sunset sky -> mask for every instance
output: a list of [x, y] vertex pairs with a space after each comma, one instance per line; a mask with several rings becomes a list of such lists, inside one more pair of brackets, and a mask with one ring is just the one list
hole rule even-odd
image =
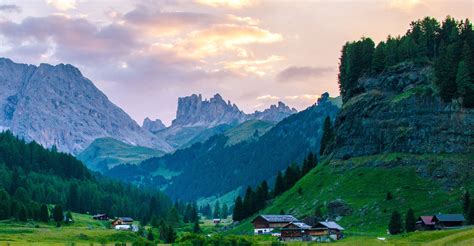
[[145, 117], [162, 119], [167, 125], [175, 117], [177, 98], [199, 92], [208, 98], [217, 93], [236, 104], [247, 113], [263, 109], [280, 101], [301, 110], [314, 103], [320, 94], [327, 91], [332, 95], [338, 95], [337, 68], [341, 47], [345, 42], [365, 36], [373, 38], [377, 43], [388, 35], [399, 35], [405, 33], [411, 21], [428, 16], [440, 19], [450, 15], [458, 19], [474, 18], [473, 0], [327, 0], [297, 1], [283, 0], [270, 1], [250, 0], [127, 1], [123, 0], [0, 0], [0, 56], [9, 58], [16, 62], [36, 64], [45, 63], [69, 63], [77, 67], [116, 104], [121, 107], [140, 124]]

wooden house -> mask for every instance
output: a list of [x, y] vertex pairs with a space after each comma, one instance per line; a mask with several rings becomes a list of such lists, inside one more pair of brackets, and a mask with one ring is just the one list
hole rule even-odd
[[311, 240], [321, 242], [333, 240], [338, 240], [343, 238], [343, 234], [344, 228], [337, 224], [336, 222], [332, 221], [324, 221], [318, 223], [311, 228], [308, 232], [309, 236], [311, 236]]
[[463, 226], [465, 219], [463, 215], [461, 214], [437, 214], [433, 216], [432, 221], [433, 223], [434, 221], [434, 228], [437, 229], [445, 229], [458, 228]]
[[295, 222], [298, 221], [296, 218], [291, 215], [262, 215], [255, 217], [251, 222], [254, 226], [254, 233], [257, 234], [267, 234], [277, 228], [281, 228], [285, 226], [291, 222]]
[[311, 239], [308, 232], [311, 228], [312, 227], [302, 222], [291, 222], [281, 228], [281, 232], [280, 236], [283, 241], [310, 241]]
[[109, 220], [109, 218], [107, 214], [97, 214], [92, 217], [94, 220]]
[[421, 231], [428, 230], [434, 230], [435, 222], [431, 221], [433, 220], [433, 216], [421, 216], [417, 219], [416, 224], [416, 229]]
[[118, 225], [132, 225], [133, 223], [133, 219], [129, 217], [119, 217], [112, 221], [112, 224], [114, 227]]

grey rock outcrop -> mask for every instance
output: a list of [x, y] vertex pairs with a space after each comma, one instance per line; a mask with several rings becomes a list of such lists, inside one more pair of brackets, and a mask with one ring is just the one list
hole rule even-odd
[[57, 146], [58, 150], [76, 154], [87, 147], [94, 139], [104, 137], [112, 137], [130, 144], [146, 146], [161, 149], [169, 149], [168, 145], [143, 129], [121, 109], [115, 105], [88, 79], [83, 76], [79, 70], [71, 65], [60, 64], [55, 66], [44, 64], [37, 66], [15, 63], [8, 59], [0, 59], [0, 117], [0, 126], [8, 129], [29, 141], [34, 140], [46, 147]]
[[432, 69], [428, 67], [418, 67], [412, 64], [401, 64], [375, 77], [359, 79], [364, 92], [349, 99], [344, 105], [336, 120], [336, 134], [335, 141], [328, 152], [332, 150], [335, 157], [345, 159], [356, 156], [362, 156], [393, 152], [421, 154], [426, 153], [474, 153], [474, 110], [460, 107], [459, 102], [445, 103], [440, 99], [432, 88]]
[[292, 114], [296, 113], [297, 111], [296, 109], [292, 108], [289, 107], [282, 102], [278, 102], [278, 104], [276, 105], [272, 105], [267, 109], [263, 111], [256, 111], [252, 114], [250, 116], [251, 118], [268, 121], [278, 122]]
[[155, 132], [157, 132], [166, 128], [166, 127], [162, 122], [160, 119], [152, 120], [147, 117], [148, 118], [145, 118], [142, 125], [142, 129], [146, 130], [146, 131], [154, 133]]

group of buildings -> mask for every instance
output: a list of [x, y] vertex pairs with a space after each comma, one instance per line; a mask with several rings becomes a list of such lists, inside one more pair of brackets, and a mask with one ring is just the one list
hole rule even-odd
[[[111, 223], [112, 227], [117, 230], [125, 230], [138, 231], [138, 226], [137, 226], [133, 224], [134, 220], [130, 217], [118, 217], [114, 219], [113, 219]], [[111, 218], [106, 214], [97, 214], [92, 217], [94, 220], [109, 221]]]
[[464, 225], [465, 219], [462, 214], [435, 214], [437, 215], [424, 216], [420, 216], [416, 222], [416, 230], [433, 230], [452, 229], [459, 228]]
[[251, 222], [254, 226], [254, 234], [269, 234], [280, 237], [281, 241], [308, 241], [325, 242], [333, 240], [338, 240], [343, 238], [343, 234], [344, 228], [333, 221], [316, 221], [311, 219], [304, 222], [300, 221], [291, 215], [260, 215]]

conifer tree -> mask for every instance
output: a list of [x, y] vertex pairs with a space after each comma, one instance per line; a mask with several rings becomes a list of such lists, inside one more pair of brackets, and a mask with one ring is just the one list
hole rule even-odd
[[393, 235], [401, 233], [403, 231], [402, 227], [402, 223], [401, 216], [398, 212], [399, 211], [394, 211], [391, 216], [390, 222], [388, 227], [389, 231], [389, 233]]
[[41, 221], [46, 223], [49, 222], [49, 211], [47, 205], [43, 204], [42, 204], [40, 208], [39, 215], [40, 222]]
[[244, 218], [246, 218], [253, 214], [256, 210], [256, 205], [255, 201], [256, 201], [254, 192], [250, 186], [248, 186], [244, 197], [243, 204], [243, 214]]
[[233, 217], [232, 217], [234, 221], [239, 221], [243, 219], [243, 202], [241, 196], [238, 196], [235, 202], [234, 208], [233, 211]]
[[385, 44], [384, 42], [380, 42], [376, 47], [374, 52], [372, 65], [372, 69], [374, 73], [379, 73], [383, 71], [385, 67]]
[[410, 208], [407, 212], [405, 222], [405, 228], [406, 232], [412, 232], [416, 230], [415, 225], [416, 225], [416, 221], [414, 213], [414, 211]]
[[474, 225], [474, 200], [471, 200], [470, 204], [472, 204], [469, 207], [469, 211], [467, 215], [467, 224], [470, 225]]
[[[168, 224], [174, 227], [177, 227], [179, 225], [180, 221], [179, 215], [177, 210], [176, 207], [174, 207], [170, 209], [167, 215], [167, 220]], [[152, 220], [152, 226], [153, 224], [153, 218]], [[156, 216], [155, 218], [157, 218]]]
[[320, 151], [320, 155], [323, 155], [326, 148], [328, 144], [329, 144], [333, 137], [333, 132], [331, 120], [329, 116], [327, 116], [324, 121], [323, 130], [323, 134], [321, 138]]
[[9, 217], [10, 213], [10, 207], [9, 209], [10, 202], [10, 198], [8, 193], [2, 188], [0, 188], [0, 220], [6, 219]]
[[220, 212], [221, 208], [219, 202], [220, 201], [216, 201], [213, 214], [213, 218], [220, 218]]
[[200, 227], [199, 222], [195, 222], [193, 228], [193, 232], [196, 233], [201, 233], [202, 231]]
[[62, 207], [60, 205], [56, 205], [53, 210], [53, 219], [59, 226], [60, 224], [60, 222], [64, 220], [64, 217]]
[[26, 209], [24, 205], [23, 204], [20, 208], [18, 218], [18, 220], [23, 222], [27, 222], [27, 216]]
[[279, 171], [276, 178], [275, 185], [273, 191], [274, 198], [275, 197], [279, 195], [285, 191], [285, 184], [281, 171]]
[[147, 240], [152, 241], [154, 241], [154, 237], [152, 229], [150, 228], [148, 231], [147, 236]]
[[225, 204], [222, 206], [221, 217], [223, 219], [227, 218], [229, 214], [229, 210], [227, 204]]
[[471, 201], [470, 195], [469, 191], [467, 191], [464, 193], [463, 200], [463, 211], [465, 215], [468, 215]]

